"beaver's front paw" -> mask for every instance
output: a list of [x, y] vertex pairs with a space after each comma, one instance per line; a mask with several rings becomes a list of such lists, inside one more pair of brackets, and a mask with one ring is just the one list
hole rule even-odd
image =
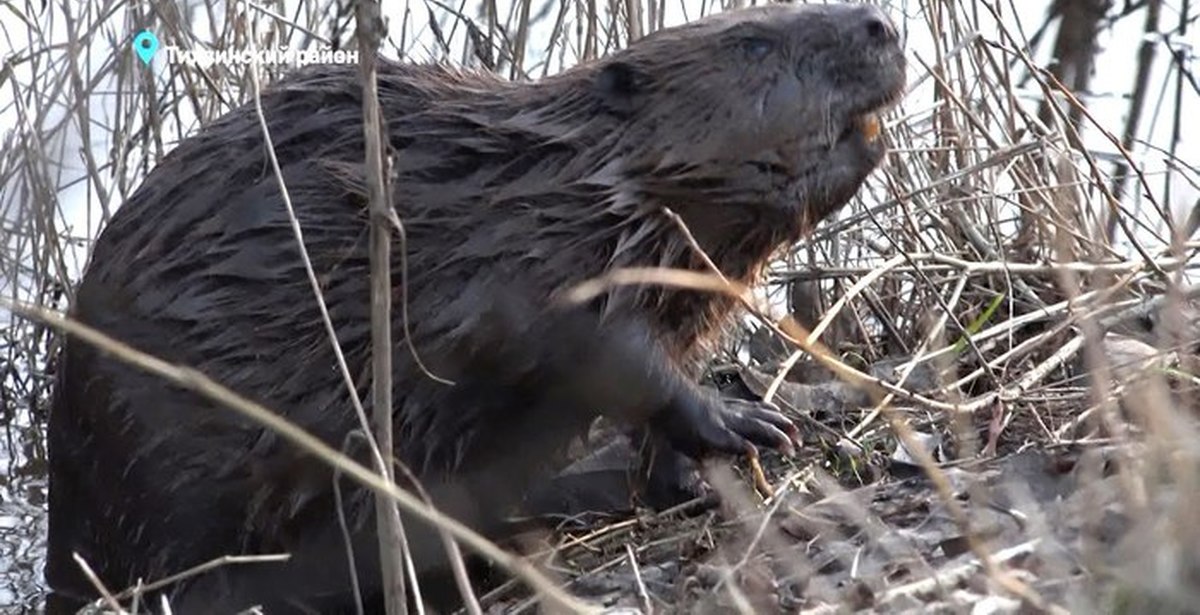
[[715, 454], [741, 455], [756, 452], [756, 446], [776, 448], [790, 455], [794, 450], [793, 443], [798, 431], [794, 424], [774, 406], [768, 403], [731, 399], [722, 400], [710, 395], [696, 393], [679, 397], [651, 421], [653, 427], [669, 440], [675, 449], [696, 459]]

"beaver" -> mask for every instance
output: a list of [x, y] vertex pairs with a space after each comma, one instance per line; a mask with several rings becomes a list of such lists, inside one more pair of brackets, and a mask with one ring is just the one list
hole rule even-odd
[[[394, 400], [396, 455], [442, 508], [485, 532], [555, 465], [556, 453], [600, 414], [644, 426], [688, 458], [742, 453], [756, 446], [787, 448], [795, 434], [790, 420], [760, 404], [728, 405], [696, 384], [694, 366], [736, 313], [736, 301], [718, 294], [648, 285], [612, 287], [586, 305], [558, 308], [563, 290], [619, 267], [708, 268], [693, 242], [731, 279], [752, 284], [776, 249], [795, 241], [848, 201], [886, 154], [876, 114], [898, 100], [906, 81], [902, 47], [893, 23], [874, 6], [833, 4], [816, 6], [773, 5], [727, 12], [652, 34], [609, 56], [531, 83], [446, 66], [382, 62], [378, 77], [393, 205], [406, 237], [394, 250], [395, 323]], [[271, 433], [206, 399], [113, 360], [78, 340], [66, 339], [49, 418], [50, 481], [47, 579], [61, 605], [95, 596], [70, 554], [79, 553], [109, 588], [164, 576], [223, 555], [290, 552], [288, 563], [227, 567], [171, 589], [175, 612], [223, 612], [263, 603], [271, 613], [304, 607], [330, 613], [353, 603], [332, 472]], [[327, 442], [365, 459], [351, 434], [359, 425], [312, 292], [253, 105], [242, 105], [178, 144], [151, 172], [99, 236], [72, 309], [75, 318], [141, 350], [196, 369], [282, 415]], [[353, 66], [309, 66], [265, 89], [260, 100], [275, 152], [341, 347], [361, 399], [369, 402], [370, 336], [368, 232], [361, 89]], [[380, 592], [371, 495], [344, 483], [342, 503], [361, 591], [369, 600]], [[411, 545], [417, 562], [438, 560], [436, 538], [418, 534]], [[691, 230], [688, 238], [667, 207]]]

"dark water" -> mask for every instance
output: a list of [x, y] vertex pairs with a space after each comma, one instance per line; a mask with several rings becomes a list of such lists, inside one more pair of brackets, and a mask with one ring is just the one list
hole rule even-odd
[[4, 413], [13, 421], [0, 429], [4, 442], [0, 443], [0, 613], [31, 613], [39, 611], [44, 594], [42, 573], [46, 531], [46, 515], [47, 479], [41, 427], [27, 423], [28, 415], [9, 408]]
[[[0, 308], [0, 615], [39, 613], [44, 609], [45, 588], [43, 574], [47, 524], [46, 510], [48, 490], [45, 435], [45, 423], [54, 371], [56, 340], [53, 331], [33, 321], [18, 318]], [[19, 286], [14, 294], [21, 300], [61, 310], [66, 307], [60, 284], [51, 282], [44, 285]]]
[[0, 614], [19, 614], [40, 612], [44, 596], [43, 569], [46, 531], [47, 473], [45, 446], [45, 411], [51, 380], [47, 358], [51, 356], [48, 331], [25, 321], [15, 320], [0, 311]]

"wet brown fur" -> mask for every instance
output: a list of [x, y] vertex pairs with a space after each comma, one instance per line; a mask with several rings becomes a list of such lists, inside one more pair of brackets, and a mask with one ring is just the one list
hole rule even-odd
[[[775, 249], [794, 241], [850, 198], [883, 154], [877, 145], [833, 141], [860, 114], [894, 101], [904, 84], [899, 46], [878, 39], [864, 7], [768, 7], [736, 12], [655, 34], [610, 57], [534, 83], [514, 83], [486, 74], [445, 67], [384, 63], [378, 88], [387, 126], [394, 204], [407, 232], [408, 309], [413, 344], [440, 376], [465, 377], [454, 358], [489, 325], [488, 298], [510, 280], [536, 308], [557, 291], [620, 266], [704, 267], [663, 207], [675, 209], [726, 276], [752, 284]], [[357, 425], [306, 278], [252, 105], [236, 109], [177, 145], [115, 216], [97, 243], [74, 310], [80, 319], [145, 351], [188, 365], [278, 411], [338, 447]], [[75, 577], [66, 549], [79, 549], [111, 584], [153, 578], [234, 550], [257, 553], [289, 548], [316, 523], [328, 525], [329, 476], [270, 432], [69, 340], [52, 420], [51, 582]], [[262, 94], [271, 137], [339, 338], [364, 400], [369, 398], [369, 300], [361, 102], [355, 66], [319, 66], [300, 70]], [[424, 377], [398, 338], [395, 350], [397, 452], [424, 481], [473, 472], [495, 461], [477, 451], [505, 427], [505, 410]], [[726, 297], [645, 286], [615, 288], [596, 306], [606, 320], [642, 322], [667, 364], [682, 371], [727, 324], [735, 306]], [[509, 324], [516, 338], [532, 340], [545, 335], [534, 312]], [[772, 42], [763, 58], [754, 37]]]

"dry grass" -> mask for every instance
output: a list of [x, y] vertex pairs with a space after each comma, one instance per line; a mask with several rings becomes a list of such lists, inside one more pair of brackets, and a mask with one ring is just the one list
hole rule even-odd
[[[735, 335], [716, 361], [748, 363], [772, 378], [801, 358], [768, 338], [789, 336], [847, 377], [872, 392], [869, 404], [834, 416], [808, 415], [807, 445], [796, 459], [763, 458], [774, 495], [765, 498], [721, 465], [710, 479], [724, 497], [723, 514], [686, 518], [670, 512], [562, 533], [533, 558], [580, 596], [646, 610], [685, 608], [731, 611], [962, 608], [1187, 612], [1200, 596], [1200, 459], [1196, 426], [1200, 289], [1195, 280], [1200, 219], [1200, 142], [1185, 126], [1200, 106], [1193, 51], [1180, 43], [1197, 30], [1196, 8], [1151, 1], [1094, 15], [1083, 0], [1061, 1], [1062, 19], [1016, 2], [914, 0], [889, 3], [894, 16], [903, 16], [911, 58], [911, 94], [887, 122], [893, 153], [851, 206], [781, 258], [755, 303], [773, 332], [756, 319]], [[214, 65], [201, 70], [159, 62], [149, 71], [128, 51], [133, 32], [151, 27], [167, 46], [358, 48], [350, 3], [320, 2], [176, 4], [101, 0], [90, 3], [4, 2], [3, 37], [14, 46], [0, 68], [0, 126], [11, 125], [0, 146], [0, 285], [6, 299], [63, 311], [98, 231], [164, 153], [198, 127], [254, 96], [254, 80], [245, 67]], [[430, 0], [398, 7], [382, 45], [384, 56], [465, 64], [519, 78], [537, 78], [622, 46], [648, 31], [723, 8], [706, 0], [446, 3]], [[41, 431], [57, 341], [52, 328], [0, 311], [0, 396], [8, 447], [1, 503], [21, 485], [43, 488]], [[509, 584], [480, 598], [484, 609], [531, 610], [527, 585]], [[909, 357], [899, 386], [871, 379], [867, 367], [894, 357]], [[1106, 98], [1098, 87], [1115, 69], [1126, 74], [1128, 98]], [[0, 569], [21, 569], [29, 551], [0, 546]], [[24, 602], [30, 581], [9, 575], [1, 590]], [[787, 408], [788, 385], [776, 377], [768, 389]], [[267, 65], [254, 77], [268, 83], [286, 68]], [[38, 541], [33, 530], [0, 541]], [[903, 474], [922, 465], [929, 480]], [[937, 376], [916, 386], [920, 372]]]

